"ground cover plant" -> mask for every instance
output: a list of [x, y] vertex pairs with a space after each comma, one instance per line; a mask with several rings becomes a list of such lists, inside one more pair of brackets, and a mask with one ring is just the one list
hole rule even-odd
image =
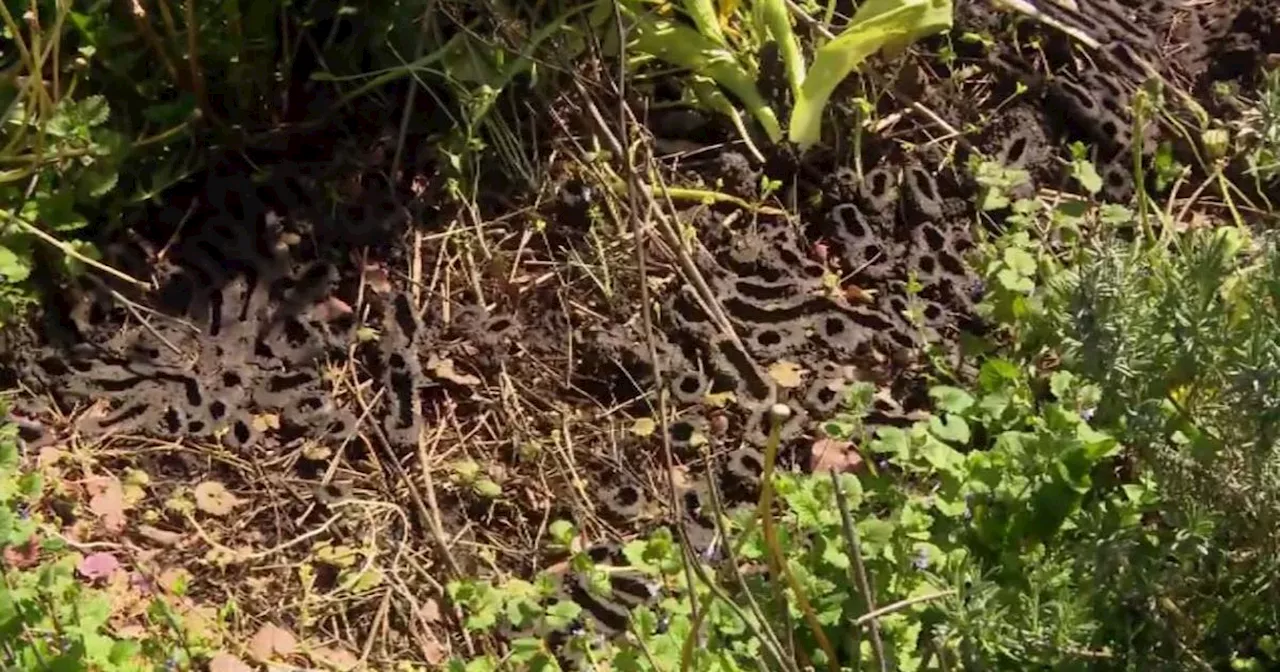
[[6, 669], [848, 669], [1271, 669], [1279, 657], [1275, 600], [1277, 248], [1280, 10], [1248, 2], [916, 0], [235, 2], [8, 2], [3, 5], [0, 182], [0, 367], [8, 401], [0, 444], [0, 652]]

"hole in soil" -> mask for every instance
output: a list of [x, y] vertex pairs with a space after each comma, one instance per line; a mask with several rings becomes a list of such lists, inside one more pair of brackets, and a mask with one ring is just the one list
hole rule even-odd
[[403, 356], [398, 353], [392, 353], [389, 358], [389, 366], [394, 369], [401, 370], [405, 368], [407, 363]]
[[221, 419], [226, 414], [227, 408], [223, 402], [219, 401], [214, 401], [209, 408], [210, 416], [216, 420]]
[[921, 256], [918, 260], [918, 266], [920, 271], [927, 275], [932, 275], [936, 269], [936, 261], [930, 256]]
[[1017, 137], [1009, 148], [1006, 158], [1006, 165], [1017, 165], [1021, 164], [1025, 154], [1028, 142], [1025, 137]]
[[687, 395], [696, 395], [701, 388], [701, 382], [696, 376], [690, 375], [684, 375], [678, 385], [678, 389], [683, 393]]
[[171, 408], [167, 410], [162, 418], [162, 424], [166, 431], [170, 433], [175, 433], [181, 430], [183, 420], [178, 410]]
[[416, 333], [416, 322], [413, 317], [412, 308], [408, 299], [403, 295], [397, 296], [394, 308], [394, 315], [397, 325], [401, 331], [409, 340], [413, 340]]
[[640, 498], [637, 489], [633, 486], [623, 486], [618, 489], [615, 494], [615, 500], [621, 507], [630, 507], [636, 504]]
[[838, 396], [836, 391], [830, 388], [825, 387], [820, 389], [816, 396], [819, 402], [824, 405], [832, 403]]
[[843, 320], [836, 318], [829, 318], [824, 322], [825, 333], [830, 337], [835, 337], [846, 332], [846, 325]]
[[508, 318], [498, 318], [489, 323], [487, 330], [492, 334], [498, 334], [504, 332], [513, 326], [513, 322]]
[[771, 330], [765, 330], [758, 333], [756, 337], [756, 342], [763, 346], [769, 347], [777, 345], [782, 342], [782, 337], [778, 332]]
[[691, 438], [694, 432], [694, 426], [687, 422], [678, 422], [670, 426], [670, 435], [672, 440], [682, 443], [688, 442]]
[[223, 385], [226, 387], [238, 387], [242, 382], [241, 376], [233, 372], [224, 372], [222, 376]]
[[308, 339], [308, 334], [304, 326], [295, 320], [290, 319], [284, 323], [284, 331], [287, 342], [291, 345], [297, 347], [306, 343]]
[[965, 276], [965, 269], [962, 261], [951, 255], [946, 253], [942, 253], [937, 256], [941, 264], [948, 273], [957, 276]]
[[935, 252], [945, 249], [946, 239], [943, 233], [931, 224], [924, 224], [921, 228], [928, 246]]
[[198, 421], [192, 421], [187, 424], [187, 432], [195, 434], [202, 432], [205, 427], [205, 423]]
[[929, 304], [925, 307], [924, 316], [929, 320], [937, 320], [941, 319], [943, 312], [942, 308], [935, 304]]
[[289, 389], [295, 389], [313, 381], [311, 375], [306, 373], [298, 373], [290, 375], [272, 376], [268, 382], [268, 388], [270, 392], [277, 393]]

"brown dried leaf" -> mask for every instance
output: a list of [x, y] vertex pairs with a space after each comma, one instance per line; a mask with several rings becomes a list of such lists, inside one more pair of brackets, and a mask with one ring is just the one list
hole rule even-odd
[[803, 375], [805, 372], [798, 364], [784, 360], [779, 360], [769, 368], [768, 373], [778, 386], [785, 388], [796, 388], [801, 386]]
[[333, 647], [315, 647], [308, 652], [312, 661], [330, 669], [342, 672], [353, 670], [359, 666], [359, 658], [354, 654], [344, 649]]
[[232, 512], [235, 507], [241, 503], [239, 499], [229, 492], [221, 482], [215, 481], [205, 481], [196, 486], [194, 490], [195, 503], [198, 509], [213, 516], [224, 516]]
[[265, 663], [275, 658], [286, 658], [294, 654], [297, 650], [297, 639], [291, 632], [274, 624], [267, 623], [263, 625], [252, 638], [249, 644], [249, 651], [256, 660]]
[[435, 377], [464, 386], [477, 386], [482, 383], [481, 379], [473, 375], [458, 373], [451, 358], [442, 358], [432, 355], [428, 362], [428, 368]]
[[123, 487], [118, 479], [109, 476], [96, 478], [86, 482], [86, 488], [91, 495], [89, 506], [90, 511], [100, 518], [105, 528], [111, 532], [119, 532], [124, 528], [126, 504]]
[[814, 442], [811, 452], [810, 461], [810, 469], [812, 473], [824, 473], [834, 470], [838, 473], [846, 473], [858, 471], [863, 462], [862, 457], [851, 442], [827, 438], [823, 438]]
[[210, 659], [208, 666], [208, 672], [253, 672], [253, 668], [238, 658], [226, 652], [219, 652]]
[[162, 546], [174, 546], [181, 542], [184, 537], [182, 533], [163, 530], [147, 524], [144, 524], [137, 527], [139, 535]]
[[423, 621], [427, 623], [433, 623], [439, 621], [441, 617], [441, 610], [438, 601], [433, 598], [427, 598], [423, 603], [420, 614]]

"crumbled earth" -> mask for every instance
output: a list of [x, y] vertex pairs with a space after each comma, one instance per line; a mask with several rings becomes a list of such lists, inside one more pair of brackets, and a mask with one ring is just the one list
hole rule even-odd
[[[1040, 2], [1040, 10], [1077, 36], [970, 1], [959, 3], [952, 58], [918, 57], [902, 90], [947, 123], [909, 112], [862, 143], [859, 163], [830, 150], [800, 160], [778, 149], [765, 167], [723, 141], [734, 138], [703, 118], [665, 118], [652, 122], [661, 161], [684, 184], [758, 202], [764, 175], [785, 185], [778, 198], [797, 218], [731, 203], [685, 205], [680, 224], [698, 233], [688, 259], [706, 284], [692, 283], [669, 246], [651, 243], [647, 278], [634, 265], [629, 223], [612, 221], [600, 186], [566, 171], [547, 198], [507, 212], [481, 197], [477, 210], [432, 208], [438, 178], [422, 172], [397, 197], [358, 187], [336, 207], [306, 171], [282, 165], [263, 184], [229, 161], [190, 186], [191, 197], [159, 205], [136, 239], [111, 239], [106, 262], [157, 288], [151, 292], [111, 280], [66, 289], [34, 325], [5, 344], [6, 374], [28, 391], [14, 411], [29, 445], [94, 445], [107, 469], [140, 468], [152, 476], [146, 498], [160, 504], [211, 478], [256, 504], [211, 533], [221, 546], [271, 548], [326, 528], [271, 558], [283, 565], [300, 562], [322, 541], [378, 547], [397, 603], [434, 600], [452, 565], [524, 572], [547, 560], [535, 553], [549, 520], [572, 517], [605, 560], [620, 540], [673, 520], [660, 436], [633, 428], [634, 419], [652, 417], [659, 370], [671, 397], [673, 446], [686, 533], [700, 552], [714, 549], [709, 478], [732, 505], [753, 500], [772, 405], [783, 401], [794, 411], [781, 430], [788, 464], [803, 465], [818, 422], [831, 416], [854, 380], [876, 385], [875, 423], [906, 423], [920, 404], [927, 347], [957, 357], [960, 332], [982, 330], [973, 310], [983, 291], [965, 260], [981, 233], [968, 157], [978, 152], [1030, 173], [1036, 188], [1066, 189], [1064, 148], [1078, 140], [1095, 150], [1107, 200], [1129, 199], [1134, 151], [1150, 161], [1164, 141], [1182, 158], [1204, 151], [1196, 139], [1134, 119], [1135, 95], [1156, 73], [1217, 114], [1230, 107], [1215, 84], [1256, 82], [1269, 54], [1280, 53], [1280, 7], [1244, 0], [1186, 5], [1169, 0]], [[620, 604], [603, 604], [572, 583], [565, 588], [606, 631], [622, 627], [627, 600], [648, 598], [647, 586], [623, 585]], [[415, 608], [380, 615], [378, 598], [312, 615], [370, 629], [387, 618], [413, 623]], [[254, 578], [253, 567], [232, 561], [193, 581], [196, 596]], [[1187, 102], [1166, 89], [1155, 117], [1196, 127]], [[243, 606], [276, 609], [281, 583], [242, 594]], [[169, 507], [148, 524], [190, 535], [189, 518]], [[654, 293], [656, 319], [651, 337], [638, 313], [641, 282]], [[210, 562], [184, 545], [166, 550], [175, 562]], [[877, 103], [886, 115], [905, 106], [887, 97]], [[450, 559], [433, 546], [443, 531]]]

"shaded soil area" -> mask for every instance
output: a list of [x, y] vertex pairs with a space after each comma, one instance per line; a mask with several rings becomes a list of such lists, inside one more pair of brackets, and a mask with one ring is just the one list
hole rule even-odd
[[[362, 634], [389, 628], [380, 655], [428, 658], [449, 646], [448, 628], [429, 607], [454, 571], [529, 572], [557, 559], [540, 553], [550, 520], [572, 518], [604, 558], [617, 543], [673, 519], [672, 481], [689, 538], [702, 552], [714, 547], [709, 478], [731, 504], [751, 501], [761, 469], [770, 406], [783, 401], [794, 410], [782, 430], [786, 464], [805, 469], [819, 422], [832, 416], [855, 380], [876, 384], [874, 422], [903, 423], [919, 408], [931, 355], [962, 367], [959, 335], [983, 331], [973, 309], [984, 293], [965, 257], [1002, 213], [979, 214], [971, 158], [986, 157], [1032, 176], [1014, 195], [1075, 190], [1067, 169], [1073, 141], [1089, 147], [1104, 182], [1100, 198], [1125, 203], [1132, 197], [1134, 155], [1153, 165], [1166, 152], [1192, 168], [1183, 181], [1146, 185], [1161, 202], [1184, 197], [1205, 180], [1202, 146], [1192, 100], [1220, 120], [1239, 117], [1243, 96], [1280, 48], [1280, 8], [1250, 1], [1198, 4], [1078, 0], [1078, 10], [1043, 2], [1048, 17], [1074, 34], [994, 10], [977, 0], [959, 3], [956, 30], [919, 46], [912, 57], [868, 68], [881, 74], [851, 80], [829, 126], [855, 128], [853, 97], [867, 97], [877, 109], [875, 128], [841, 134], [805, 157], [774, 147], [762, 166], [742, 149], [730, 125], [693, 111], [647, 112], [663, 87], [628, 98], [669, 185], [735, 197], [672, 196], [683, 243], [645, 232], [646, 273], [639, 268], [622, 179], [580, 159], [588, 109], [617, 110], [616, 89], [600, 81], [583, 95], [570, 88], [538, 106], [538, 175], [526, 186], [492, 166], [474, 202], [453, 202], [428, 150], [407, 153], [394, 176], [395, 130], [359, 139], [359, 162], [298, 161], [305, 138], [253, 159], [267, 178], [231, 154], [165, 199], [128, 231], [105, 238], [106, 263], [145, 283], [148, 290], [109, 277], [58, 290], [41, 316], [4, 345], [6, 375], [23, 392], [14, 410], [28, 447], [68, 482], [63, 522], [80, 541], [114, 540], [162, 565], [196, 568], [191, 596], [220, 602], [231, 593], [246, 610], [297, 622], [300, 601], [279, 602], [301, 564], [318, 565], [303, 624], [359, 646]], [[132, 468], [150, 476], [127, 524], [112, 528], [76, 502], [91, 478], [119, 478]], [[333, 547], [359, 548], [380, 579], [362, 590], [348, 583], [352, 566], [313, 558]], [[224, 485], [238, 500], [232, 516], [182, 507], [209, 480]], [[658, 434], [635, 422], [655, 413], [659, 377], [670, 395], [672, 475]], [[594, 603], [587, 613], [616, 629], [625, 606]], [[1278, 185], [1252, 183], [1248, 198], [1280, 200]], [[641, 286], [653, 295], [653, 329], [641, 318]], [[142, 522], [182, 539], [163, 546], [141, 529]], [[1158, 97], [1148, 82], [1157, 75], [1168, 83]], [[1216, 208], [1212, 186], [1201, 193], [1205, 208]], [[427, 137], [411, 134], [406, 147], [423, 147]]]

